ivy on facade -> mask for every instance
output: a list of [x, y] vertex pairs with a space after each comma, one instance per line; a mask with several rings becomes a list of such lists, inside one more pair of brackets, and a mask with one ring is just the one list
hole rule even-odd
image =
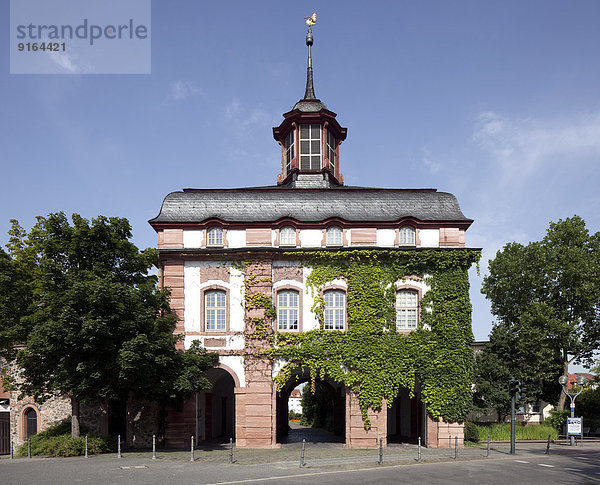
[[[273, 360], [280, 359], [287, 363], [275, 379], [278, 390], [283, 389], [297, 371], [309, 369], [312, 387], [317, 379], [326, 377], [343, 384], [357, 396], [362, 413], [365, 429], [369, 429], [368, 409], [381, 409], [385, 402], [390, 407], [402, 387], [408, 389], [412, 398], [418, 385], [420, 397], [432, 419], [442, 418], [448, 422], [464, 420], [472, 401], [472, 353], [471, 306], [469, 296], [468, 269], [480, 259], [480, 251], [459, 248], [445, 251], [433, 250], [358, 250], [339, 252], [285, 252], [284, 257], [300, 261], [313, 269], [305, 282], [315, 301], [312, 309], [321, 323], [321, 328], [301, 333], [276, 333], [273, 328], [275, 309], [271, 296], [251, 289], [260, 278], [250, 276], [252, 263], [245, 263], [245, 302], [247, 309], [263, 309], [262, 316], [250, 316], [250, 329], [246, 331], [246, 354], [265, 355]], [[395, 295], [397, 282], [420, 278], [429, 288], [421, 300], [421, 318], [417, 329], [407, 334], [396, 332]], [[323, 291], [324, 286], [337, 278], [347, 282], [347, 327], [345, 331], [323, 329]]]

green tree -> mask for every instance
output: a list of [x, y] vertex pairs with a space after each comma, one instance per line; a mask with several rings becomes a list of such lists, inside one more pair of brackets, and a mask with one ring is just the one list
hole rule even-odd
[[202, 374], [214, 361], [214, 354], [207, 354], [195, 344], [188, 354], [175, 351], [176, 338], [172, 333], [176, 318], [170, 313], [167, 293], [157, 289], [157, 278], [147, 274], [157, 257], [155, 249], [140, 250], [130, 242], [131, 229], [127, 219], [99, 217], [90, 222], [76, 214], [72, 215], [72, 226], [63, 213], [55, 213], [40, 218], [28, 234], [14, 222], [9, 246], [15, 267], [30, 268], [31, 303], [21, 318], [10, 323], [10, 328], [3, 330], [3, 354], [10, 357], [14, 343], [26, 344], [17, 354], [16, 361], [22, 372], [23, 382], [20, 391], [41, 401], [57, 392], [67, 395], [72, 403], [72, 436], [79, 436], [79, 402], [99, 402], [109, 399], [122, 399], [131, 393], [136, 396], [164, 401], [174, 397], [187, 395], [211, 386]]
[[[538, 393], [542, 393], [543, 388], [552, 393], [559, 389], [553, 382], [557, 377], [556, 362], [560, 361], [562, 374], [567, 375], [570, 362], [591, 364], [594, 350], [600, 346], [600, 233], [590, 235], [583, 220], [577, 216], [550, 224], [545, 237], [540, 241], [527, 244], [509, 243], [490, 261], [489, 270], [490, 274], [484, 278], [482, 291], [491, 302], [492, 312], [498, 319], [497, 328], [508, 335], [515, 368], [520, 368], [527, 380], [539, 383]], [[565, 395], [561, 393], [558, 407], [563, 410]]]

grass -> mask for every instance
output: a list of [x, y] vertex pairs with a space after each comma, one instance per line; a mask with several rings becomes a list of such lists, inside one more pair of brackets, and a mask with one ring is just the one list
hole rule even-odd
[[[515, 438], [518, 440], [547, 440], [549, 435], [553, 439], [558, 439], [558, 431], [552, 427], [544, 425], [535, 425], [523, 426], [517, 423], [515, 430]], [[494, 424], [490, 426], [486, 426], [476, 425], [480, 442], [487, 441], [489, 434], [491, 440], [510, 440], [510, 423], [502, 423], [500, 424]]]

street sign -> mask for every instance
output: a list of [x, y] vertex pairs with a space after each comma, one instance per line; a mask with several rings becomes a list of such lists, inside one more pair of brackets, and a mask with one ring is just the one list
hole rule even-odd
[[582, 417], [567, 417], [567, 435], [577, 435], [582, 436]]

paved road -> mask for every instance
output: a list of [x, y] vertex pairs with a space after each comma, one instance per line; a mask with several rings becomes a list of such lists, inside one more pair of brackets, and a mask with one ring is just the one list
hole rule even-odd
[[[516, 456], [511, 456], [504, 450], [494, 451], [488, 459], [480, 453], [467, 454], [465, 449], [456, 461], [447, 454], [429, 454], [422, 464], [407, 456], [386, 454], [383, 466], [376, 465], [372, 451], [358, 450], [344, 450], [344, 456], [327, 459], [317, 453], [307, 460], [307, 466], [300, 469], [298, 461], [275, 461], [285, 455], [285, 450], [271, 450], [272, 460], [268, 463], [228, 465], [226, 461], [222, 463], [203, 461], [203, 457], [193, 462], [177, 454], [162, 454], [160, 459], [153, 460], [146, 454], [129, 454], [120, 460], [113, 456], [57, 459], [39, 458], [10, 460], [6, 458], [0, 459], [0, 483], [5, 484], [116, 484], [141, 485], [171, 483], [179, 485], [194, 484], [264, 484], [305, 485], [309, 483], [348, 485], [370, 483], [386, 484], [399, 483], [419, 483], [434, 484], [467, 483], [504, 484], [513, 482], [521, 484], [549, 484], [562, 483], [577, 484], [600, 483], [600, 444], [572, 448], [561, 446], [553, 447], [549, 456], [543, 453], [543, 447], [530, 445], [520, 448]], [[252, 451], [245, 455], [239, 450], [239, 456], [246, 462]], [[324, 454], [330, 452], [330, 448], [322, 448]], [[221, 459], [227, 457], [222, 453]]]

